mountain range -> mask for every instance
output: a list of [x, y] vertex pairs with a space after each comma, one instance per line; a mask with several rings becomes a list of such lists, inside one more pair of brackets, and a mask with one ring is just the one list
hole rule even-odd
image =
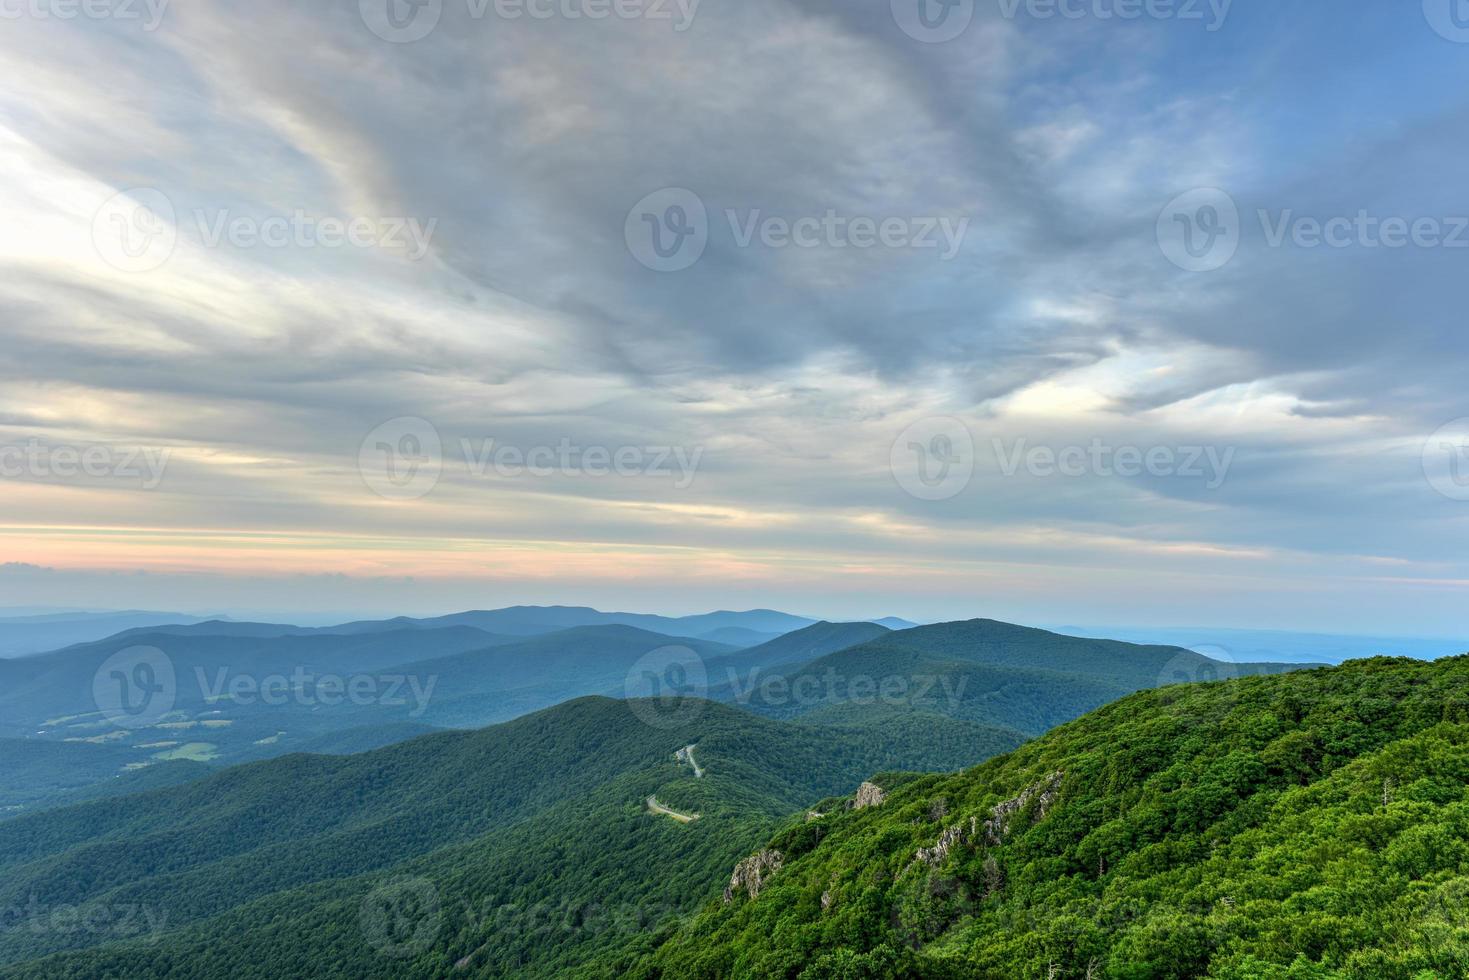
[[173, 613], [129, 611], [100, 613], [80, 612], [58, 612], [0, 616], [0, 659], [55, 650], [69, 645], [104, 639], [130, 629], [203, 622], [202, 618]]
[[[132, 631], [108, 641], [0, 663], [0, 750], [16, 765], [3, 783], [11, 818], [0, 822], [0, 907], [16, 910], [0, 933], [0, 976], [552, 976], [650, 970], [682, 948], [679, 929], [722, 894], [737, 863], [781, 835], [823, 835], [831, 815], [894, 791], [923, 772], [953, 772], [1022, 748], [1045, 729], [1146, 687], [1290, 670], [1285, 664], [1227, 665], [1184, 650], [1072, 637], [985, 620], [892, 631], [876, 623], [811, 623], [749, 648], [606, 622], [526, 635], [532, 614], [518, 611], [307, 630], [263, 624], [185, 624]], [[179, 679], [167, 712], [138, 730], [85, 710], [100, 669], [124, 645], [153, 647]], [[326, 704], [322, 676], [332, 672], [434, 679], [433, 694], [419, 703]], [[304, 672], [312, 677], [281, 704], [247, 703], [209, 690], [233, 691], [231, 677]], [[68, 914], [106, 926], [68, 930], [55, 924]], [[193, 753], [160, 746], [188, 741]]]
[[[588, 694], [626, 696], [629, 673], [640, 659], [659, 650], [678, 650], [718, 673], [738, 664], [784, 663], [836, 649], [854, 638], [887, 631], [867, 624], [849, 636], [819, 623], [748, 650], [711, 641], [664, 635], [625, 625], [580, 626], [545, 634], [501, 636], [459, 622], [407, 625], [391, 619], [374, 632], [361, 623], [341, 632], [245, 623], [206, 623], [130, 630], [108, 640], [76, 645], [52, 654], [0, 661], [0, 757], [11, 763], [0, 775], [0, 807], [9, 810], [148, 765], [177, 761], [237, 763], [299, 751], [362, 751], [440, 728], [472, 728], [506, 720]], [[165, 709], [135, 721], [98, 708], [96, 687], [112, 656], [132, 649], [155, 651], [153, 670], [171, 677]], [[58, 742], [67, 746], [75, 763], [37, 783]], [[356, 682], [364, 696], [353, 698], [345, 692]], [[738, 652], [745, 660], [725, 661]]]
[[[159, 621], [134, 624], [139, 630], [198, 635], [270, 637], [289, 635], [342, 635], [467, 627], [498, 635], [515, 636], [541, 635], [578, 627], [605, 626], [629, 626], [669, 636], [719, 640], [714, 634], [752, 639], [735, 645], [753, 645], [811, 625], [819, 621], [772, 610], [724, 611], [680, 617], [602, 611], [586, 607], [550, 606], [521, 606], [494, 610], [470, 611], [429, 618], [399, 617], [383, 620], [358, 620], [330, 626], [306, 627], [291, 624], [177, 617], [169, 619], [163, 614], [145, 614]], [[893, 616], [880, 621], [887, 629], [905, 629], [918, 625]], [[115, 630], [96, 638], [130, 635]], [[5, 628], [6, 620], [0, 620], [0, 631]]]
[[[1137, 648], [1135, 657], [1117, 654], [1124, 644], [1076, 640], [984, 621], [891, 631], [875, 623], [812, 623], [750, 648], [605, 622], [542, 633], [494, 633], [484, 627], [529, 631], [553, 622], [606, 618], [582, 609], [520, 609], [419, 620], [395, 619], [325, 628], [221, 621], [130, 629], [110, 639], [0, 662], [0, 752], [12, 764], [0, 779], [0, 805], [7, 813], [153, 765], [176, 762], [235, 764], [301, 751], [340, 753], [363, 751], [442, 728], [473, 728], [494, 724], [582, 696], [638, 697], [664, 694], [650, 686], [647, 657], [658, 659], [651, 683], [662, 685], [661, 672], [693, 665], [699, 678], [669, 691], [731, 703], [768, 717], [841, 725], [890, 714], [945, 715], [1026, 737], [1138, 688], [1193, 678], [1211, 660], [1174, 648]], [[118, 671], [112, 657], [145, 650], [149, 675], [169, 680], [153, 712], [132, 719], [97, 702], [114, 684], [130, 685], [130, 670]], [[790, 625], [796, 617], [757, 612], [688, 617], [678, 629], [701, 629], [737, 617], [761, 626]], [[35, 781], [56, 742], [68, 745], [75, 762], [47, 781]], [[905, 690], [862, 693], [861, 685], [876, 678], [907, 678]]]
[[1140, 646], [1109, 640], [1074, 637], [987, 620], [928, 626], [874, 636], [864, 642], [844, 646], [799, 665], [746, 674], [716, 689], [712, 696], [766, 716], [832, 724], [864, 718], [873, 709], [945, 716], [1004, 726], [1031, 737], [1136, 690], [1178, 683], [1204, 681], [1293, 669], [1289, 664], [1238, 664], [1221, 662], [1178, 647]]

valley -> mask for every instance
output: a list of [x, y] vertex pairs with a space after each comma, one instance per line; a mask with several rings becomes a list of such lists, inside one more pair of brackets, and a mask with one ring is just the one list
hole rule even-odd
[[[181, 695], [156, 723], [116, 739], [80, 740], [94, 720], [70, 692], [111, 653], [94, 644], [17, 662], [31, 719], [10, 717], [11, 808], [0, 821], [0, 908], [16, 909], [0, 930], [0, 977], [104, 976], [237, 978], [287, 975], [548, 977], [1011, 976], [1004, 964], [1081, 975], [1119, 961], [1157, 963], [1160, 976], [1233, 962], [1239, 938], [1297, 921], [1290, 897], [1249, 879], [1251, 864], [1322, 852], [1317, 819], [1286, 816], [1324, 805], [1381, 825], [1381, 836], [1354, 845], [1394, 854], [1453, 811], [1456, 790], [1433, 781], [1455, 770], [1458, 706], [1469, 703], [1465, 662], [1363, 661], [1332, 670], [1214, 661], [1180, 648], [1136, 646], [978, 620], [893, 631], [874, 624], [811, 624], [749, 648], [669, 636], [622, 624], [575, 626], [529, 637], [490, 634], [470, 625], [385, 624], [306, 634], [241, 624], [220, 636], [203, 624], [126, 636], [111, 645], [149, 639], [174, 663], [203, 670], [356, 668], [438, 679], [419, 722], [401, 705], [325, 703], [302, 698], [278, 706]], [[125, 907], [134, 931], [54, 929], [58, 909], [112, 922]], [[1213, 931], [1191, 961], [1160, 936], [1177, 929]], [[1451, 891], [1452, 850], [1413, 865]], [[1328, 964], [1336, 947], [1324, 941], [1285, 948]], [[1225, 903], [1252, 908], [1250, 920], [1217, 919]], [[1044, 927], [1030, 917], [1037, 908], [1068, 910]], [[1338, 860], [1357, 867], [1368, 851], [1345, 849]], [[23, 735], [44, 711], [42, 730], [64, 738]], [[1164, 907], [1144, 896], [1178, 888]], [[1389, 817], [1371, 817], [1370, 788]]]

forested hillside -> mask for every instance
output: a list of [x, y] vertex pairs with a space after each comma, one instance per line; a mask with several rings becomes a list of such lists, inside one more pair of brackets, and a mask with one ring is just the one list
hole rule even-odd
[[[728, 665], [742, 672], [803, 663], [837, 651], [853, 647], [889, 634], [889, 628], [873, 623], [842, 623], [820, 622], [723, 658], [719, 666]], [[717, 674], [712, 683], [728, 679]]]
[[[31, 810], [63, 791], [109, 782], [128, 772], [168, 762], [189, 761], [225, 766], [298, 752], [340, 754], [365, 751], [442, 728], [479, 728], [589, 694], [622, 694], [629, 668], [648, 652], [673, 645], [710, 660], [734, 652], [734, 648], [710, 641], [670, 637], [623, 625], [580, 627], [542, 636], [498, 636], [464, 624], [408, 628], [393, 620], [385, 632], [370, 632], [361, 624], [341, 633], [252, 624], [215, 623], [140, 631], [39, 656], [0, 661], [0, 758], [13, 762], [0, 777], [0, 818]], [[117, 674], [130, 681], [131, 671], [108, 668], [110, 658], [127, 649], [150, 650], [147, 676], [160, 679], [159, 713], [128, 719], [97, 695], [114, 692]], [[45, 759], [70, 759], [65, 767], [29, 763]]]
[[[877, 769], [949, 770], [1019, 745], [1020, 734], [951, 720], [923, 727], [875, 724], [860, 732], [782, 723], [707, 702], [622, 702], [596, 698], [576, 701], [483, 732], [438, 734], [349, 758], [293, 756], [235, 768], [182, 786], [17, 818], [0, 826], [0, 907], [27, 910], [0, 933], [0, 962], [16, 963], [53, 952], [122, 942], [106, 952], [81, 953], [12, 970], [18, 976], [228, 977], [437, 975], [465, 957], [487, 969], [548, 975], [601, 949], [640, 939], [642, 927], [616, 932], [582, 928], [546, 935], [524, 928], [527, 920], [617, 909], [647, 924], [692, 911], [720, 888], [731, 864], [800, 806], [853, 788]], [[360, 922], [363, 901], [406, 876], [431, 888], [437, 905], [433, 942], [389, 958]], [[55, 909], [154, 909], [167, 924], [148, 935], [49, 928]], [[693, 819], [685, 823], [652, 811], [649, 800]], [[675, 753], [694, 745], [700, 774]]]
[[874, 713], [912, 712], [941, 715], [1012, 728], [1034, 736], [1137, 690], [1174, 684], [1223, 680], [1232, 677], [1294, 669], [1290, 664], [1223, 663], [1184, 649], [1068, 636], [987, 619], [921, 627], [883, 635], [802, 664], [756, 671], [716, 690], [714, 696], [767, 716], [832, 724], [856, 723]]
[[[24, 760], [65, 751], [19, 743], [0, 752], [17, 760], [13, 776], [0, 776], [0, 817], [32, 811], [59, 792], [112, 781], [129, 770], [188, 760], [222, 767], [296, 752], [337, 753], [364, 751], [437, 729], [483, 727], [591, 694], [616, 697], [678, 693], [732, 703], [766, 717], [848, 727], [899, 715], [942, 716], [1034, 735], [1139, 688], [1279, 668], [1269, 665], [1224, 665], [1184, 650], [1075, 638], [985, 620], [893, 631], [872, 623], [816, 623], [748, 649], [614, 623], [570, 628], [538, 635], [492, 635], [473, 623], [531, 630], [544, 609], [462, 614], [438, 620], [391, 620], [314, 630], [249, 623], [212, 623], [154, 628], [22, 660], [0, 661], [0, 739], [66, 744], [73, 762], [62, 775], [52, 767], [36, 780]], [[134, 668], [158, 680], [159, 710], [129, 719], [101, 708], [122, 689], [137, 698]], [[771, 613], [695, 616], [678, 628], [700, 628], [732, 617], [766, 626]], [[150, 651], [148, 663], [121, 671], [111, 658], [129, 648]], [[647, 686], [650, 655], [657, 689]]]
[[[181, 770], [155, 782], [146, 768], [85, 793], [97, 801], [19, 816], [0, 824], [0, 908], [16, 909], [0, 935], [0, 975], [25, 977], [484, 976], [642, 975], [855, 976], [994, 969], [1016, 950], [972, 956], [969, 926], [1014, 883], [1031, 882], [1041, 892], [1001, 909], [1002, 918], [1098, 899], [1074, 882], [1056, 854], [1011, 871], [1006, 824], [974, 873], [945, 864], [980, 837], [988, 793], [1022, 813], [1063, 807], [1077, 779], [1095, 796], [1075, 818], [1085, 837], [1104, 824], [1110, 848], [1083, 853], [1104, 876], [1131, 866], [1129, 847], [1144, 839], [1129, 823], [1140, 800], [1199, 798], [1190, 832], [1208, 833], [1229, 797], [1202, 761], [1172, 772], [1166, 791], [1128, 785], [1126, 773], [1230, 745], [1224, 789], [1244, 794], [1239, 775], [1271, 763], [1247, 761], [1250, 733], [1275, 731], [1258, 718], [1230, 721], [1235, 706], [1290, 679], [1262, 677], [1207, 687], [1174, 687], [1125, 700], [1021, 748], [1028, 737], [1136, 689], [1194, 679], [1289, 670], [1287, 665], [1224, 665], [1188, 651], [1068, 637], [983, 620], [892, 633], [874, 624], [817, 624], [746, 651], [618, 625], [588, 626], [465, 650], [476, 631], [464, 624], [390, 632], [219, 638], [160, 634], [180, 660], [248, 650], [263, 665], [294, 655], [384, 658], [402, 673], [449, 678], [459, 696], [434, 699], [427, 722], [466, 721], [596, 687], [619, 691], [652, 650], [673, 646], [671, 682], [690, 660], [729, 704], [674, 695], [646, 700], [579, 699], [480, 731], [432, 733], [393, 712], [341, 711], [298, 728], [295, 746], [340, 756], [294, 754], [211, 774]], [[758, 875], [732, 890], [747, 896], [797, 880], [802, 861], [818, 862], [817, 916], [808, 921], [810, 894], [794, 891], [771, 913], [761, 898], [722, 902], [736, 864], [756, 852]], [[105, 917], [120, 910], [146, 911], [134, 930], [57, 928], [60, 913]], [[919, 885], [886, 847], [938, 852]], [[1167, 856], [1204, 847], [1154, 817]], [[1082, 974], [1114, 965], [1109, 946], [1092, 944]], [[960, 777], [935, 777], [1019, 748], [1008, 760]], [[425, 661], [401, 658], [447, 639], [452, 653]], [[93, 656], [74, 652], [56, 658], [62, 665]], [[856, 856], [839, 843], [851, 831]]]
[[753, 900], [747, 890], [709, 905], [696, 921], [648, 956], [605, 959], [591, 975], [675, 978], [753, 977], [1110, 978], [1459, 978], [1469, 973], [1469, 657], [1434, 663], [1377, 659], [1343, 667], [1138, 693], [961, 775], [924, 777], [894, 789], [880, 806], [795, 819], [761, 851], [774, 869]]

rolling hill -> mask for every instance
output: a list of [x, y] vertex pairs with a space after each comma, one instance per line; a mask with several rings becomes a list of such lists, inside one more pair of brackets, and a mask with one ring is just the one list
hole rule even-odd
[[[140, 632], [47, 655], [0, 662], [0, 737], [64, 745], [74, 762], [67, 774], [30, 787], [28, 776], [0, 777], [0, 812], [33, 805], [51, 795], [143, 765], [179, 760], [225, 764], [257, 760], [296, 751], [359, 752], [442, 727], [476, 727], [508, 719], [582, 695], [620, 691], [631, 666], [648, 652], [675, 644], [712, 659], [735, 650], [720, 643], [663, 636], [624, 626], [584, 627], [539, 637], [501, 636], [462, 625], [378, 632], [202, 635], [195, 626], [178, 631]], [[129, 719], [98, 700], [96, 685], [116, 683], [105, 667], [111, 657], [127, 647], [158, 650], [159, 664], [147, 664], [148, 676], [169, 678], [154, 713]], [[131, 668], [121, 671], [124, 683], [132, 682]]]
[[[87, 775], [84, 780], [74, 777], [62, 777], [60, 788], [41, 796], [35, 795], [30, 784], [24, 784], [18, 798], [26, 801], [0, 816], [7, 819], [26, 813], [69, 806], [92, 801], [130, 795], [183, 784], [219, 771], [219, 766], [183, 759], [156, 763], [140, 768], [103, 771], [96, 759], [106, 762], [106, 753], [95, 757], [88, 753], [79, 769]], [[48, 746], [56, 744], [25, 741], [26, 745]], [[45, 785], [47, 777], [43, 774], [40, 778], [41, 785]], [[13, 779], [8, 785], [11, 793], [15, 784]], [[54, 771], [50, 778], [56, 779]]]
[[[292, 756], [228, 770], [175, 787], [35, 814], [0, 824], [0, 906], [31, 910], [0, 936], [0, 977], [262, 977], [273, 976], [759, 978], [901, 977], [1416, 978], [1462, 976], [1469, 961], [1469, 931], [1460, 912], [1469, 877], [1469, 657], [1435, 663], [1385, 659], [1137, 692], [966, 771], [934, 774], [1016, 746], [1020, 736], [953, 718], [901, 710], [869, 713], [863, 726], [841, 729], [765, 719], [714, 702], [579, 700], [482, 731], [440, 733], [348, 758]], [[98, 915], [124, 908], [148, 910], [134, 933], [47, 928], [57, 908]]]
[[886, 627], [871, 623], [842, 623], [818, 622], [721, 659], [716, 667], [731, 667], [743, 672], [762, 670], [804, 663], [835, 652], [859, 645], [886, 635], [890, 632]]
[[[593, 694], [622, 696], [635, 665], [648, 655], [667, 648], [688, 651], [690, 656], [712, 661], [733, 652], [733, 647], [699, 639], [672, 637], [629, 626], [609, 625], [573, 628], [496, 647], [401, 665], [401, 671], [412, 676], [440, 678], [441, 691], [418, 720], [443, 727], [477, 727], [504, 721], [572, 699]], [[395, 713], [406, 716], [411, 709], [407, 704]]]
[[[1402, 960], [1402, 949], [1378, 938], [1422, 911], [1412, 881], [1452, 892], [1458, 854], [1436, 828], [1451, 823], [1469, 773], [1453, 768], [1460, 723], [1469, 731], [1469, 662], [1366, 661], [1333, 671], [1216, 662], [1186, 650], [1067, 636], [982, 620], [892, 631], [877, 625], [815, 623], [748, 649], [605, 624], [463, 648], [485, 633], [463, 623], [426, 630], [217, 638], [160, 634], [182, 661], [223, 652], [278, 666], [305, 656], [388, 662], [399, 671], [451, 679], [455, 697], [436, 697], [420, 719], [394, 711], [342, 710], [294, 743], [328, 755], [293, 754], [216, 771], [181, 762], [57, 791], [0, 825], [0, 907], [29, 910], [0, 935], [0, 977], [338, 976], [971, 977], [1052, 976], [1266, 977], [1301, 960], [1324, 976], [1412, 976], [1398, 966], [1442, 970], [1447, 960]], [[1348, 922], [1327, 896], [1373, 860], [1360, 847], [1387, 849], [1370, 885], [1389, 911]], [[125, 908], [149, 911], [141, 931], [48, 929], [57, 908], [98, 915]], [[679, 697], [685, 666], [704, 670], [712, 701]], [[619, 696], [646, 673], [656, 699], [581, 697], [591, 688]], [[479, 731], [422, 731], [537, 710]], [[57, 655], [42, 676], [96, 656], [80, 648]], [[1340, 852], [1327, 845], [1345, 821], [1358, 821]], [[451, 652], [413, 661], [421, 643]], [[1363, 810], [1374, 786], [1384, 817]], [[674, 656], [639, 673], [650, 653]]]
[[258, 676], [289, 675], [298, 670], [339, 674], [375, 671], [416, 660], [486, 648], [510, 640], [464, 626], [432, 631], [412, 630], [359, 635], [299, 634], [264, 636], [196, 633], [197, 626], [184, 631], [131, 631], [106, 640], [73, 646], [50, 654], [0, 662], [0, 733], [31, 734], [49, 719], [94, 708], [94, 683], [99, 668], [122, 649], [153, 646], [172, 661], [179, 703], [186, 707], [202, 706], [206, 698], [197, 681], [201, 670], [209, 687], [210, 675], [221, 668]]
[[[553, 925], [568, 914], [579, 922], [605, 908], [659, 922], [690, 911], [719, 891], [731, 861], [777, 828], [784, 815], [810, 802], [852, 790], [870, 772], [883, 768], [949, 769], [1018, 745], [1018, 735], [961, 722], [889, 731], [880, 725], [855, 733], [773, 721], [708, 702], [626, 702], [592, 697], [480, 731], [441, 733], [345, 759], [295, 755], [235, 768], [173, 788], [24, 816], [0, 825], [0, 907], [32, 908], [33, 916], [0, 933], [0, 972], [9, 976], [149, 976], [437, 975], [466, 960], [485, 972], [551, 975], [643, 933]], [[404, 950], [363, 926], [364, 904], [406, 880], [434, 896], [434, 942]], [[154, 909], [167, 925], [139, 936], [45, 929], [49, 909]], [[648, 811], [650, 797], [676, 812], [698, 815], [687, 824]], [[675, 754], [695, 745], [701, 776]], [[22, 960], [62, 953], [23, 967]]]
[[[1380, 637], [1303, 633], [1286, 631], [1205, 627], [1177, 628], [1112, 628], [1088, 631], [1084, 635], [1101, 635], [1136, 643], [1163, 643], [1199, 650], [1228, 651], [1233, 659], [1249, 661], [1285, 661], [1322, 665], [1336, 665], [1351, 659], [1391, 656], [1430, 660], [1462, 654], [1469, 650], [1469, 638]], [[1076, 632], [1075, 628], [1065, 628], [1064, 632]]]
[[752, 671], [738, 682], [718, 687], [712, 696], [766, 716], [834, 724], [858, 722], [872, 712], [908, 711], [958, 718], [1016, 729], [1034, 736], [1136, 690], [1184, 682], [1204, 681], [1294, 669], [1292, 664], [1225, 664], [1183, 649], [1072, 637], [986, 619], [921, 627], [881, 635], [798, 666]]
[[74, 612], [0, 617], [0, 658], [15, 657], [55, 650], [74, 644], [100, 640], [127, 630], [153, 628], [166, 625], [196, 623], [200, 618], [172, 613], [130, 611], [101, 613]]
[[[362, 751], [439, 728], [473, 728], [498, 723], [578, 697], [662, 695], [665, 682], [681, 693], [732, 703], [767, 717], [841, 727], [897, 723], [898, 712], [951, 718], [1032, 736], [1143, 686], [1278, 668], [1218, 664], [1183, 650], [1068, 637], [987, 621], [921, 627], [895, 633], [871, 623], [816, 623], [748, 649], [620, 625], [585, 626], [533, 636], [488, 633], [466, 622], [403, 629], [404, 620], [387, 620], [385, 632], [312, 630], [281, 633], [267, 624], [199, 624], [122, 634], [118, 638], [0, 664], [0, 736], [68, 743], [78, 760], [65, 782], [34, 790], [0, 777], [0, 812], [20, 812], [55, 794], [141, 766], [178, 760], [228, 765], [300, 751], [339, 753]], [[124, 646], [157, 649], [167, 662], [148, 675], [170, 673], [173, 683], [158, 714], [131, 721], [99, 709], [96, 684], [118, 683], [101, 675], [107, 659]], [[703, 673], [680, 690], [682, 664], [659, 662], [650, 673], [644, 660], [662, 650]], [[230, 630], [226, 636], [200, 632], [214, 625]]]
[[402, 618], [386, 621], [365, 621], [324, 628], [325, 633], [379, 632], [386, 628], [396, 629], [409, 628], [431, 629], [452, 626], [468, 626], [489, 632], [521, 636], [533, 636], [582, 627], [605, 626], [626, 626], [670, 636], [698, 638], [722, 629], [736, 629], [761, 634], [781, 634], [810, 625], [814, 620], [771, 610], [755, 610], [743, 612], [719, 612], [680, 617], [615, 612], [609, 613], [586, 607], [540, 606], [522, 606], [495, 610], [466, 612], [422, 619]]
[[697, 635], [695, 638], [741, 648], [748, 648], [764, 644], [776, 639], [783, 634], [760, 632], [739, 627], [725, 627]]
[[[270, 638], [284, 636], [380, 634], [465, 627], [508, 637], [532, 637], [582, 627], [627, 626], [674, 637], [700, 639], [741, 647], [758, 645], [817, 622], [811, 619], [772, 610], [726, 611], [680, 617], [599, 611], [588, 607], [526, 606], [492, 610], [471, 611], [424, 618], [402, 616], [389, 619], [354, 621], [331, 626], [307, 627], [289, 624], [211, 620], [161, 614], [122, 614], [94, 617], [98, 625], [86, 629], [86, 635], [41, 646], [32, 645], [32, 651], [54, 650], [69, 644], [102, 639], [122, 639], [150, 633], [171, 633], [180, 635]], [[0, 656], [4, 656], [3, 645], [7, 621], [0, 618]], [[105, 630], [101, 624], [114, 621], [116, 627]], [[15, 620], [17, 630], [30, 621]]]
[[33, 739], [0, 738], [0, 814], [19, 811], [39, 802], [119, 775], [137, 756], [126, 749]]

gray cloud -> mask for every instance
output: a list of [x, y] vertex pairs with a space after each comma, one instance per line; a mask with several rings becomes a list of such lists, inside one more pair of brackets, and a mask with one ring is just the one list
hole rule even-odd
[[[162, 444], [180, 452], [158, 496], [42, 496], [14, 485], [16, 523], [104, 524], [100, 500], [138, 525], [452, 537], [469, 523], [481, 537], [699, 547], [721, 556], [787, 548], [855, 569], [868, 560], [1063, 566], [1172, 564], [1184, 576], [1217, 574], [1178, 548], [1249, 552], [1256, 563], [1402, 560], [1424, 578], [1462, 579], [1462, 512], [1421, 479], [1421, 441], [1443, 422], [1464, 414], [1461, 251], [1267, 248], [1253, 213], [1469, 215], [1455, 163], [1464, 158], [1465, 107], [1456, 95], [1347, 134], [1325, 115], [1314, 133], [1285, 132], [1271, 114], [1281, 86], [1303, 83], [1250, 14], [1213, 38], [1160, 24], [1032, 23], [984, 13], [960, 40], [926, 46], [897, 31], [885, 3], [837, 6], [792, 0], [705, 1], [686, 33], [659, 22], [475, 21], [453, 0], [431, 37], [390, 45], [366, 29], [356, 3], [219, 2], [180, 4], [154, 35], [114, 23], [18, 22], [0, 44], [19, 71], [0, 103], [12, 231], [0, 236], [1, 442], [32, 436]], [[423, 508], [381, 509], [354, 472], [361, 439], [381, 421], [408, 415], [431, 418], [448, 440], [494, 438], [505, 444], [681, 445], [705, 450], [701, 482], [685, 494], [645, 481], [547, 481], [486, 485], [453, 471]], [[990, 438], [1045, 444], [1209, 445], [1236, 452], [1229, 481], [1215, 491], [1169, 478], [1038, 480], [996, 477]], [[436, 221], [429, 255], [415, 263], [390, 250], [205, 247], [195, 212], [260, 218], [295, 213]], [[964, 219], [968, 233], [951, 261], [914, 248], [743, 248], [726, 215]], [[970, 492], [940, 507], [902, 495], [887, 468], [893, 440], [923, 415], [959, 415], [979, 438], [982, 468]], [[93, 210], [112, 192], [136, 185], [163, 189], [179, 214], [180, 246], [161, 270], [125, 275], [99, 265], [89, 234]], [[1247, 218], [1240, 255], [1215, 273], [1182, 273], [1160, 252], [1153, 227], [1170, 197], [1200, 185], [1228, 189]], [[663, 274], [643, 267], [623, 240], [628, 211], [645, 195], [671, 186], [694, 190], [711, 215], [709, 248], [691, 269]]]

